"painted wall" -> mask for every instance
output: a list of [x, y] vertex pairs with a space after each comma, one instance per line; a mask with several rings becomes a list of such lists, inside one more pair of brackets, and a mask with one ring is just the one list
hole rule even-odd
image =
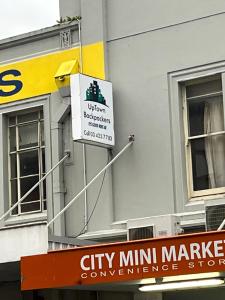
[[178, 146], [177, 152], [183, 151], [182, 137], [182, 122], [177, 120], [177, 129], [171, 128], [171, 122], [174, 117], [171, 104], [168, 75], [171, 72], [222, 61], [225, 59], [224, 49], [225, 43], [222, 37], [225, 18], [225, 5], [223, 1], [216, 1], [216, 6], [212, 8], [210, 1], [200, 1], [197, 6], [188, 1], [170, 1], [170, 9], [165, 1], [141, 1], [126, 1], [122, 2], [117, 1], [106, 1], [106, 8], [108, 71], [108, 78], [113, 82], [114, 90], [114, 101], [116, 132], [116, 141], [115, 154], [127, 141], [127, 136], [131, 133], [135, 134], [135, 143], [113, 167], [113, 178], [115, 214], [115, 220], [119, 220], [178, 212], [191, 211], [203, 209], [203, 205], [188, 205], [185, 190], [180, 189], [178, 193], [177, 188], [186, 184], [184, 177], [174, 176], [183, 168], [182, 161], [176, 162], [179, 158], [174, 155], [173, 138]]
[[[194, 0], [188, 1], [172, 0], [168, 9], [167, 0], [153, 1], [123, 0], [86, 0], [80, 1], [60, 1], [61, 16], [66, 16], [70, 10], [72, 14], [81, 15], [83, 53], [89, 46], [100, 45], [100, 52], [94, 50], [86, 53], [83, 57], [84, 72], [111, 80], [114, 88], [114, 102], [116, 145], [112, 152], [113, 156], [127, 143], [129, 134], [135, 134], [135, 143], [113, 166], [112, 171], [107, 172], [100, 198], [88, 225], [88, 231], [109, 229], [112, 222], [133, 218], [203, 209], [203, 203], [196, 205], [187, 205], [187, 195], [185, 191], [185, 177], [176, 175], [183, 173], [183, 163], [174, 153], [182, 153], [182, 122], [175, 118], [172, 109], [174, 99], [170, 97], [168, 75], [172, 72], [223, 61], [225, 59], [223, 34], [225, 5], [223, 0], [219, 0], [212, 6], [210, 0], [200, 0], [197, 6]], [[52, 159], [51, 163], [56, 162], [63, 154], [64, 149], [68, 147], [72, 149], [72, 156], [69, 163], [58, 174], [53, 176], [53, 191], [56, 201], [49, 207], [49, 219], [58, 211], [76, 195], [83, 186], [83, 147], [79, 144], [73, 145], [69, 137], [70, 131], [69, 99], [63, 101], [55, 87], [45, 91], [50, 94], [49, 126], [53, 145], [57, 145], [57, 154], [53, 148], [49, 149]], [[6, 70], [8, 66], [15, 67], [37, 57], [60, 51], [59, 42], [60, 29], [70, 28], [71, 24], [23, 36], [0, 43], [1, 63], [0, 72]], [[56, 233], [65, 233], [70, 236], [76, 236], [85, 224], [84, 197], [81, 197], [65, 215], [67, 220], [56, 226]], [[105, 165], [111, 153], [104, 149], [87, 146], [85, 150], [87, 168], [87, 182]], [[91, 215], [97, 199], [102, 178], [87, 192], [87, 220]], [[73, 25], [73, 46], [79, 41], [77, 27]], [[21, 95], [21, 99], [37, 96], [38, 92], [27, 95]], [[78, 58], [77, 48], [72, 56]], [[11, 98], [12, 102], [19, 99]], [[102, 71], [96, 73], [96, 68]]]

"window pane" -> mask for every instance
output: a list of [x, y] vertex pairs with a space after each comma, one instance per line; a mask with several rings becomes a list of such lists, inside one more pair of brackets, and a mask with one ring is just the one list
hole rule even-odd
[[14, 116], [12, 117], [10, 117], [9, 120], [9, 125], [12, 126], [10, 125], [15, 125], [16, 123], [16, 117]]
[[38, 151], [36, 150], [32, 151], [29, 151], [23, 152], [19, 154], [20, 164], [20, 176], [25, 176], [35, 174], [39, 174], [39, 168], [38, 155]]
[[[27, 193], [39, 180], [39, 178], [38, 176], [34, 176], [34, 177], [23, 178], [20, 180], [21, 190], [21, 197]], [[31, 194], [24, 199], [23, 203], [26, 202], [38, 200], [40, 199], [39, 189], [39, 185]]]
[[11, 179], [14, 178], [18, 177], [17, 176], [17, 165], [16, 154], [11, 154], [10, 157], [10, 165], [11, 175]]
[[212, 79], [209, 81], [191, 85], [186, 87], [186, 94], [187, 98], [192, 97], [213, 93], [217, 92], [222, 91], [222, 84], [221, 79], [212, 80]]
[[15, 151], [16, 151], [16, 127], [13, 127], [9, 129], [9, 133], [10, 147], [10, 152]]
[[45, 165], [45, 153], [43, 148], [42, 151], [42, 172], [45, 173], [46, 172]]
[[214, 188], [225, 187], [225, 135], [217, 135], [208, 137], [191, 141], [192, 164], [193, 176], [193, 186], [195, 191]]
[[43, 183], [43, 199], [46, 199], [46, 180], [44, 180]]
[[18, 123], [22, 123], [31, 121], [36, 120], [38, 120], [38, 112], [35, 112], [31, 113], [27, 113], [22, 115], [18, 115], [17, 119], [18, 121]]
[[190, 133], [189, 134], [190, 136], [194, 136], [204, 134], [204, 110], [205, 104], [206, 103], [202, 102], [197, 103], [193, 101], [189, 103], [188, 102], [189, 114], [189, 129]]
[[11, 213], [13, 215], [18, 215], [18, 206], [14, 208]]
[[[18, 193], [17, 184], [17, 180], [11, 180], [11, 206], [13, 206], [18, 200]], [[17, 207], [10, 213], [13, 215], [19, 214], [18, 213], [18, 207]]]
[[40, 201], [36, 202], [30, 203], [22, 203], [21, 206], [21, 211], [22, 213], [36, 211], [40, 211]]
[[189, 132], [190, 130], [189, 136], [193, 136], [210, 133], [221, 131], [224, 131], [224, 122], [223, 107], [222, 96], [218, 96], [216, 97], [206, 98], [200, 101], [193, 100], [188, 102], [189, 122]]
[[194, 191], [202, 190], [210, 188], [209, 187], [208, 168], [206, 159], [205, 148], [205, 144], [204, 139], [199, 139], [191, 141], [192, 164], [193, 180], [193, 185]]
[[38, 123], [32, 123], [32, 124], [21, 126], [19, 126], [19, 148], [22, 149], [37, 146], [38, 144]]
[[40, 119], [43, 120], [44, 118], [43, 114], [43, 110], [41, 110], [40, 113]]
[[11, 180], [11, 201], [12, 205], [16, 203], [18, 200], [18, 193], [17, 184], [17, 180], [15, 179], [13, 180]]
[[42, 122], [40, 123], [41, 129], [41, 144], [42, 146], [45, 145], [44, 138], [44, 123]]

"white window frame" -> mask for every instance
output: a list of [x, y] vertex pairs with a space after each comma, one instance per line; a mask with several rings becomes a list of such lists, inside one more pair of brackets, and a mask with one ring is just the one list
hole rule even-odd
[[[39, 97], [7, 103], [0, 105], [0, 197], [3, 201], [0, 201], [0, 215], [3, 215], [9, 208], [10, 203], [9, 198], [9, 189], [8, 180], [9, 176], [8, 167], [8, 116], [13, 113], [18, 113], [21, 111], [30, 110], [37, 107], [42, 107], [44, 115], [44, 126], [45, 142], [45, 146], [48, 151], [45, 151], [45, 166], [46, 170], [50, 170], [52, 166], [51, 149], [51, 140], [50, 133], [51, 129], [50, 118], [50, 95], [45, 95]], [[4, 220], [4, 224], [7, 225], [23, 224], [25, 222], [46, 221], [48, 214], [52, 212], [52, 177], [48, 176], [46, 180], [46, 192], [47, 210], [40, 212], [32, 212], [28, 214], [16, 215], [10, 215]]]
[[[225, 130], [223, 131], [206, 134], [204, 134], [196, 136], [189, 136], [189, 129], [188, 106], [188, 100], [190, 100], [194, 98], [195, 97], [187, 98], [186, 93], [186, 87], [191, 84], [187, 80], [181, 87], [182, 91], [181, 91], [183, 107], [183, 114], [184, 130], [185, 146], [186, 168], [187, 175], [188, 193], [189, 198], [193, 199], [197, 197], [209, 196], [218, 194], [225, 193], [225, 185], [224, 187], [204, 189], [202, 190], [194, 191], [193, 184], [193, 177], [192, 162], [191, 147], [190, 142], [195, 139], [202, 138], [209, 136], [224, 134], [225, 134]], [[211, 94], [205, 94], [200, 97], [202, 98], [208, 96], [215, 96], [222, 95], [223, 97], [223, 91], [219, 91]], [[202, 80], [198, 78], [196, 81], [200, 83], [205, 81], [205, 79], [203, 76]], [[224, 97], [223, 99], [223, 107], [224, 105]], [[196, 97], [200, 98], [199, 96]], [[222, 77], [221, 80], [222, 82]], [[223, 86], [223, 81], [222, 84]]]
[[[11, 179], [16, 181], [18, 197], [17, 195], [17, 202], [21, 197], [21, 180], [33, 176], [37, 175], [40, 180], [44, 174], [42, 168], [43, 163], [42, 162], [42, 152], [45, 151], [45, 143], [43, 146], [41, 143], [41, 123], [42, 121], [44, 125], [44, 117], [41, 121], [40, 117], [40, 112], [43, 111], [42, 106], [34, 109], [27, 109], [8, 115], [8, 172], [9, 199], [10, 207], [16, 203], [12, 203], [12, 194]], [[24, 149], [19, 149], [19, 126], [25, 126], [31, 124], [35, 124], [33, 123], [37, 123], [38, 127], [38, 132], [37, 137], [38, 145], [34, 147]], [[38, 164], [39, 170], [38, 174], [34, 174], [21, 177], [20, 170], [20, 161], [19, 154], [28, 152], [33, 150], [36, 150], [38, 153]], [[17, 206], [17, 213], [11, 212], [11, 216], [17, 216], [34, 213], [47, 211], [44, 208], [44, 203], [46, 203], [46, 199], [43, 199], [44, 189], [44, 185], [46, 183], [41, 183], [39, 187], [39, 191], [40, 199], [33, 201], [26, 202], [25, 198], [24, 204], [30, 204], [36, 202], [40, 202], [40, 210], [30, 210], [23, 213], [22, 210], [23, 202]], [[38, 120], [32, 120], [27, 122], [19, 123], [17, 122], [18, 116], [26, 114], [33, 113], [34, 112], [38, 112]], [[11, 172], [11, 162], [10, 155], [16, 155], [17, 174], [16, 178], [12, 179]], [[12, 151], [10, 149], [10, 128], [15, 128], [15, 133], [16, 150]], [[15, 117], [16, 123], [15, 125], [10, 125], [9, 120], [11, 117]]]
[[[182, 93], [183, 91], [181, 87], [188, 81], [193, 80], [197, 81], [198, 80], [202, 81], [203, 78], [220, 74], [222, 79], [222, 85], [223, 95], [225, 95], [225, 61], [220, 61], [222, 62], [211, 63], [194, 67], [189, 67], [186, 69], [176, 71], [172, 71], [167, 74], [168, 85], [170, 120], [171, 132], [171, 150], [172, 156], [171, 158], [173, 177], [174, 204], [177, 210], [186, 210], [188, 211], [192, 208], [202, 210], [205, 201], [214, 201], [225, 200], [225, 192], [216, 190], [216, 194], [203, 195], [193, 196], [190, 192], [190, 185], [187, 170], [186, 156], [185, 147], [184, 124], [183, 120], [184, 108], [182, 101], [183, 97]], [[224, 107], [223, 108], [225, 112], [225, 100], [223, 100]]]

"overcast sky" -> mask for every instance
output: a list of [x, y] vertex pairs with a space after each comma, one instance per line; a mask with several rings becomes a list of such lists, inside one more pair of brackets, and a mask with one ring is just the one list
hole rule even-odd
[[59, 0], [0, 0], [0, 39], [6, 38], [12, 36], [27, 32], [38, 29], [54, 25], [59, 18]]

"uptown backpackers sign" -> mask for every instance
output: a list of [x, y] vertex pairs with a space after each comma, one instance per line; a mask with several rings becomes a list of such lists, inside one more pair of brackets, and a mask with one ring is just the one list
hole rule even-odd
[[73, 74], [70, 79], [71, 85], [71, 100], [72, 122], [72, 132], [74, 140], [105, 147], [110, 147], [114, 146], [114, 129], [113, 110], [112, 89], [112, 85], [110, 82], [102, 80], [81, 74]]
[[53, 252], [47, 254], [27, 257], [22, 257], [21, 264], [22, 290], [80, 285], [103, 283], [110, 283], [124, 281], [139, 280], [145, 278], [160, 277], [209, 272], [217, 272], [225, 270], [225, 231], [219, 232], [210, 232], [192, 235], [185, 235], [173, 237], [126, 242], [113, 244], [97, 245]]

